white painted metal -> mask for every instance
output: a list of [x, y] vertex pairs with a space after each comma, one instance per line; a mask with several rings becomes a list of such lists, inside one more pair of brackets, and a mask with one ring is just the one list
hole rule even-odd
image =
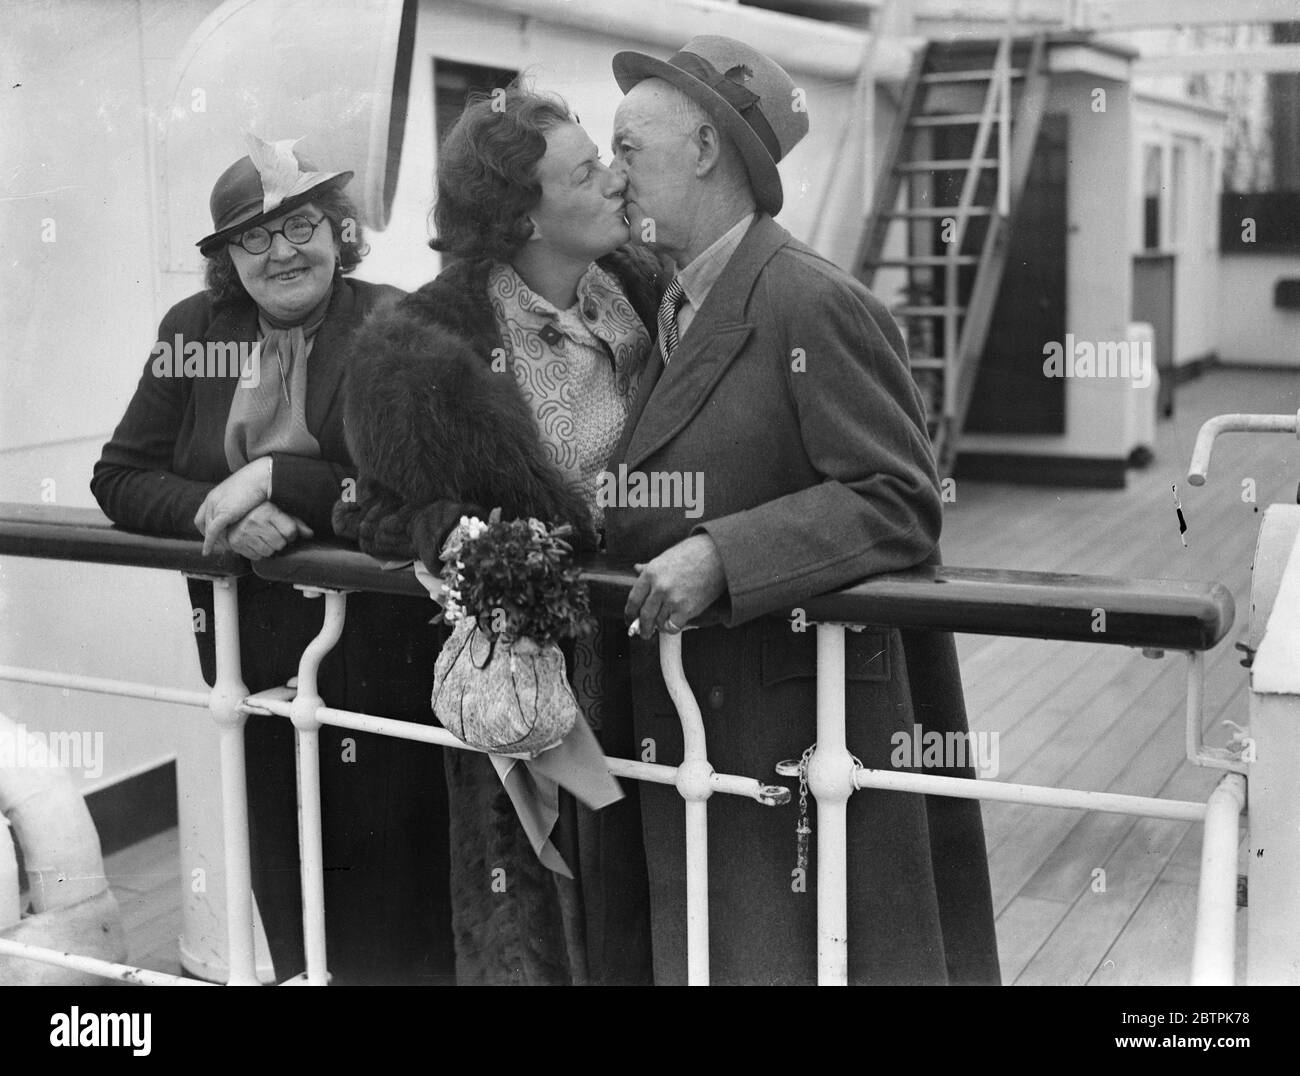
[[852, 781], [856, 788], [878, 788], [972, 799], [979, 799], [1190, 821], [1201, 821], [1204, 817], [1206, 808], [1204, 803], [1071, 789], [1062, 789], [988, 780], [966, 779], [898, 771], [863, 768], [855, 771]]
[[[319, 664], [336, 644], [342, 633], [346, 611], [346, 593], [324, 590], [325, 613], [321, 631], [304, 650], [299, 663], [297, 692], [291, 704], [291, 717], [296, 733], [299, 804], [299, 835], [303, 904], [303, 921], [307, 979], [310, 985], [328, 985], [326, 947], [320, 783], [319, 732], [321, 723], [316, 713], [323, 704], [318, 688]], [[320, 590], [301, 588], [310, 596], [320, 596]]]
[[1187, 702], [1185, 724], [1186, 754], [1188, 760], [1199, 766], [1221, 769], [1242, 774], [1247, 773], [1247, 763], [1237, 754], [1223, 748], [1208, 747], [1203, 741], [1204, 657], [1201, 652], [1187, 652], [1188, 663], [1187, 676]]
[[1104, 31], [1127, 30], [1141, 28], [1181, 27], [1293, 21], [1297, 16], [1295, 0], [1084, 0], [1079, 5], [1078, 28]]
[[1010, 53], [1009, 46], [1014, 34], [1014, 5], [1012, 22], [1004, 39], [1008, 46], [1005, 63], [996, 71], [995, 78], [998, 89], [998, 167], [996, 204], [998, 214], [1004, 218], [1010, 217], [1010, 196], [1009, 191], [1011, 116], [1010, 105], [1012, 93], [1012, 84], [1010, 74]]
[[[1254, 757], [1249, 767], [1250, 797], [1250, 850], [1248, 858], [1250, 914], [1247, 925], [1247, 980], [1254, 985], [1300, 985], [1300, 933], [1294, 928], [1300, 892], [1300, 797], [1296, 793], [1300, 764], [1300, 621], [1296, 607], [1300, 602], [1300, 541], [1291, 540], [1291, 550], [1264, 634], [1250, 670], [1250, 732]], [[1289, 535], [1274, 533], [1265, 525], [1257, 555], [1277, 555], [1267, 544], [1288, 541]]]
[[[868, 35], [859, 30], [747, 6], [740, 7], [711, 0], [662, 0], [654, 4], [612, 4], [604, 0], [471, 0], [480, 6], [514, 12], [527, 19], [578, 27], [592, 33], [627, 39], [649, 53], [658, 47], [665, 58], [696, 35], [717, 34], [739, 38], [790, 70], [818, 74], [832, 79], [851, 80], [856, 76]], [[877, 56], [877, 75], [883, 79], [900, 79], [906, 74], [911, 51], [900, 39], [882, 38]]]
[[1254, 692], [1300, 697], [1300, 539], [1292, 547], [1263, 636], [1251, 666], [1251, 688]]
[[[481, 751], [462, 742], [446, 729], [322, 706], [315, 713], [321, 724], [346, 728], [468, 751]], [[753, 778], [713, 772], [709, 779], [713, 791], [750, 798], [769, 806], [788, 802], [788, 790], [779, 785], [766, 785]], [[678, 778], [679, 767], [606, 756], [610, 772], [615, 776], [675, 786]], [[246, 700], [244, 707], [247, 712], [291, 716], [292, 707], [290, 703], [263, 697], [259, 694]]]
[[1202, 704], [1204, 689], [1204, 666], [1199, 654], [1195, 652], [1188, 652], [1189, 662], [1187, 672], [1187, 711], [1185, 717], [1186, 754], [1189, 760], [1199, 764], [1202, 744]]
[[817, 741], [808, 763], [808, 787], [816, 802], [817, 852], [818, 985], [848, 985], [847, 880], [847, 801], [854, 790], [852, 779], [854, 763], [845, 743], [845, 659], [844, 626], [840, 624], [817, 624]]
[[880, 77], [875, 54], [882, 37], [877, 34], [871, 36], [863, 55], [849, 108], [844, 109], [840, 119], [842, 133], [832, 160], [809, 234], [809, 243], [824, 256], [851, 273], [856, 267], [854, 262], [859, 240], [852, 230], [843, 227], [843, 220], [865, 219], [870, 213], [875, 195], [876, 148], [875, 143], [875, 99], [877, 82]]
[[136, 967], [73, 954], [51, 949], [0, 939], [0, 955], [22, 959], [26, 959], [88, 973], [130, 984], [157, 986], [210, 986], [217, 985], [199, 980], [152, 971]]
[[1208, 473], [1214, 440], [1219, 435], [1230, 432], [1279, 432], [1300, 433], [1299, 415], [1234, 413], [1215, 416], [1203, 423], [1198, 433], [1188, 474], [1188, 482], [1194, 486], [1204, 485]]
[[1282, 73], [1300, 72], [1300, 45], [1290, 44], [1230, 49], [1215, 49], [1163, 55], [1145, 55], [1133, 61], [1133, 75], [1148, 76], [1178, 74], [1191, 74], [1214, 71], [1257, 73], [1277, 72]]
[[1234, 984], [1236, 945], [1236, 893], [1238, 832], [1240, 817], [1246, 805], [1246, 781], [1242, 775], [1225, 774], [1207, 802], [1203, 836], [1197, 917], [1191, 980], [1192, 985], [1230, 985]]
[[[1244, 782], [1238, 773], [1225, 776], [1208, 804], [859, 768], [847, 750], [844, 737], [844, 625], [818, 624], [818, 744], [809, 761], [808, 785], [818, 804], [818, 973], [821, 984], [847, 982], [846, 803], [853, 790], [867, 787], [1207, 822], [1195, 973], [1197, 982], [1231, 978], [1236, 824], [1244, 799]], [[323, 628], [301, 656], [297, 695], [289, 703], [278, 690], [247, 699], [240, 668], [235, 581], [214, 579], [218, 683], [209, 697], [190, 691], [165, 697], [152, 686], [95, 678], [47, 675], [76, 688], [198, 705], [204, 697], [221, 731], [231, 985], [255, 984], [242, 730], [248, 712], [290, 717], [297, 731], [305, 936], [308, 970], [299, 980], [322, 986], [326, 981], [318, 735], [322, 723], [469, 750], [446, 730], [325, 707], [316, 683], [320, 662], [341, 637], [347, 595], [327, 590]], [[1299, 807], [1293, 794], [1294, 774], [1300, 771], [1300, 683], [1293, 658], [1300, 646], [1300, 553], [1288, 565], [1269, 627], [1273, 640], [1262, 669], [1257, 656], [1252, 694], [1252, 725], [1258, 725], [1261, 757], [1250, 773], [1256, 788], [1283, 793], [1256, 797], [1252, 812], [1253, 846], [1278, 850], [1264, 871], [1252, 856], [1252, 880], [1256, 907], [1251, 919], [1251, 981], [1300, 982], [1300, 957], [1289, 921], [1295, 893], [1300, 891]], [[661, 635], [661, 667], [683, 724], [684, 760], [679, 768], [618, 758], [606, 760], [615, 775], [675, 785], [687, 804], [688, 978], [693, 985], [708, 983], [707, 800], [714, 791], [777, 803], [779, 789], [746, 777], [714, 773], [708, 761], [704, 723], [681, 666], [681, 635]], [[18, 955], [131, 982], [201, 984], [192, 980], [5, 942]], [[1214, 435], [1229, 429], [1295, 430], [1293, 416], [1221, 416], [1202, 427], [1194, 463], [1203, 479]], [[1198, 755], [1204, 661], [1189, 653], [1188, 751]], [[0, 670], [34, 682], [52, 682], [33, 670]]]
[[666, 686], [681, 719], [684, 745], [682, 764], [678, 767], [676, 788], [685, 801], [688, 970], [688, 985], [703, 986], [709, 983], [708, 867], [707, 801], [712, 793], [712, 768], [707, 758], [706, 736], [698, 704], [684, 674], [681, 654], [683, 633], [672, 634], [660, 633], [660, 662]]
[[[1295, 0], [1027, 0], [1021, 10], [1022, 21], [1042, 26], [1061, 25], [1074, 29], [1108, 32], [1146, 28], [1276, 22], [1296, 19]], [[1008, 0], [914, 0], [914, 16], [929, 23], [962, 23], [969, 33], [971, 24], [982, 22], [994, 23], [1005, 18]]]
[[13, 840], [10, 822], [0, 815], [0, 933], [16, 923], [21, 919], [20, 884], [15, 845]]
[[0, 814], [11, 823], [23, 853], [31, 905], [37, 914], [71, 908], [108, 891], [98, 834], [82, 794], [56, 751], [50, 748], [44, 737], [0, 713], [0, 742], [10, 742], [12, 753], [0, 770]]
[[165, 702], [205, 709], [209, 708], [209, 693], [113, 679], [86, 676], [13, 666], [0, 666], [0, 680], [30, 683], [104, 694], [139, 698], [152, 701]]
[[213, 579], [216, 676], [209, 702], [210, 712], [219, 729], [229, 968], [228, 986], [258, 986], [256, 974], [244, 743], [244, 716], [239, 703], [248, 694], [242, 678], [238, 621], [237, 580]]

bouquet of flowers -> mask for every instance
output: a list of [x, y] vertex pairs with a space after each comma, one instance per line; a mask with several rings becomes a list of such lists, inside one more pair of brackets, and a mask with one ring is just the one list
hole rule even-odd
[[587, 590], [573, 561], [569, 525], [551, 529], [537, 519], [502, 521], [495, 510], [487, 522], [463, 516], [445, 543], [441, 556], [445, 596], [444, 619], [455, 626], [436, 663], [432, 702], [436, 718], [465, 744], [495, 753], [533, 757], [559, 744], [574, 726], [579, 714], [557, 641], [589, 635], [594, 627]]

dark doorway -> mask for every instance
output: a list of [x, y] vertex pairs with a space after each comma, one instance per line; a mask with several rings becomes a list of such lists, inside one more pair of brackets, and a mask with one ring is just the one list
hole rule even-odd
[[1160, 378], [1157, 405], [1163, 417], [1172, 417], [1174, 407], [1173, 390], [1174, 277], [1175, 260], [1173, 255], [1145, 253], [1134, 256], [1133, 264], [1132, 317], [1134, 321], [1151, 323], [1154, 331], [1156, 367]]
[[435, 127], [434, 136], [435, 144], [440, 146], [443, 139], [462, 113], [471, 93], [490, 94], [492, 90], [506, 87], [519, 73], [511, 70], [462, 63], [434, 58], [435, 107], [434, 111]]
[[1054, 112], [1043, 117], [1026, 186], [1015, 220], [1010, 248], [965, 427], [969, 432], [1041, 434], [1059, 434], [1065, 431], [1065, 379], [1043, 376], [1044, 345], [1050, 341], [1065, 342], [1066, 300], [1068, 117]]

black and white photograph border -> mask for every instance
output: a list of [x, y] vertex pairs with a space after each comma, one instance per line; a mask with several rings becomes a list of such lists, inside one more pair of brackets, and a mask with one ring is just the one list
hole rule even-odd
[[[0, 984], [1257, 986], [1300, 984], [1300, 449], [1300, 0], [58, 0], [10, 0], [4, 14], [0, 453]], [[89, 993], [52, 1036], [142, 1048], [144, 1027], [98, 1025]], [[1181, 1001], [1117, 1034], [1249, 1036], [1176, 1018]]]

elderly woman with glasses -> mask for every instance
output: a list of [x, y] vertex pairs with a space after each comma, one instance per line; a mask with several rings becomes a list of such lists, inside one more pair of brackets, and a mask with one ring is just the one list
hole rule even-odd
[[[268, 557], [305, 538], [331, 536], [331, 506], [356, 476], [344, 438], [342, 381], [348, 340], [367, 313], [383, 300], [401, 298], [400, 290], [348, 278], [366, 251], [356, 211], [343, 190], [353, 173], [317, 171], [286, 142], [269, 143], [250, 137], [250, 152], [220, 176], [209, 200], [215, 230], [198, 243], [206, 263], [206, 288], [168, 310], [131, 402], [95, 468], [90, 486], [102, 509], [118, 524], [141, 532], [203, 539], [205, 550], [228, 549], [251, 560]], [[440, 749], [326, 726], [320, 733], [328, 965], [336, 983], [437, 983], [452, 978], [445, 781]], [[358, 592], [349, 599], [345, 632], [320, 669], [320, 693], [333, 706], [428, 723], [432, 670], [440, 642], [424, 602]], [[304, 970], [293, 729], [284, 718], [252, 717], [245, 729], [254, 890], [278, 980]], [[292, 588], [248, 574], [238, 584], [242, 673], [251, 693], [285, 684], [296, 672], [299, 655], [321, 628], [322, 607]], [[191, 582], [198, 648], [204, 677], [214, 682], [211, 587]]]

